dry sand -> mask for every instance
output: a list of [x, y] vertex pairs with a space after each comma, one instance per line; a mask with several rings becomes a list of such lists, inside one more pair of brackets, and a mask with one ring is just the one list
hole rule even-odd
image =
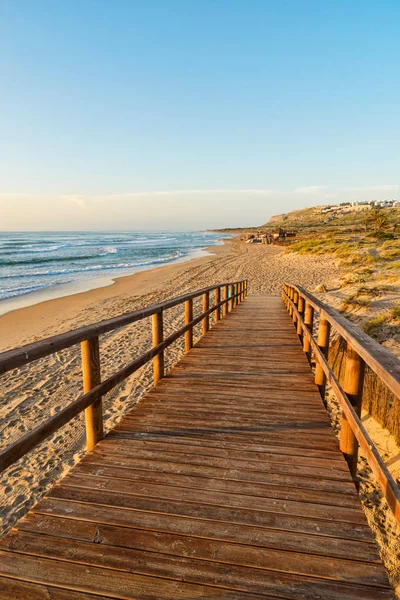
[[[0, 317], [1, 336], [0, 350], [4, 350], [119, 314], [213, 284], [247, 278], [250, 293], [280, 294], [283, 280], [300, 284], [311, 290], [323, 282], [330, 289], [338, 289], [340, 272], [331, 258], [292, 254], [277, 246], [247, 245], [235, 238], [211, 249], [213, 255], [117, 279], [113, 285], [46, 302], [9, 313]], [[2, 404], [0, 414], [1, 447], [5, 446], [53, 415], [81, 393], [80, 347], [73, 347], [14, 371], [2, 378], [1, 389]], [[13, 525], [84, 453], [84, 427], [82, 417], [77, 417], [35, 450], [0, 475], [0, 501], [1, 533]], [[397, 531], [373, 480], [362, 463], [362, 476], [366, 482], [362, 490], [366, 513], [382, 547], [382, 554], [389, 569], [394, 586], [399, 583]], [[102, 376], [106, 377], [151, 346], [151, 321], [145, 320], [101, 337]], [[152, 366], [147, 365], [104, 398], [105, 429], [109, 430], [152, 386]], [[182, 307], [176, 307], [165, 314], [166, 334], [184, 323]], [[181, 339], [168, 349], [166, 356], [167, 370], [179, 359], [183, 350]], [[388, 445], [383, 431], [375, 431], [377, 444]], [[338, 406], [330, 403], [330, 411], [334, 425], [338, 419]], [[200, 311], [200, 302], [195, 304], [195, 314]], [[389, 458], [394, 456], [396, 450], [392, 448]]]
[[[248, 278], [250, 293], [280, 294], [283, 279], [299, 282], [306, 287], [312, 288], [322, 281], [333, 281], [337, 275], [337, 270], [330, 259], [288, 256], [279, 246], [246, 245], [234, 237], [222, 246], [215, 246], [209, 256], [117, 279], [114, 285], [46, 302], [8, 313], [0, 317], [1, 339], [0, 351], [8, 349], [144, 306], [216, 283]], [[0, 427], [1, 447], [8, 445], [58, 411], [81, 393], [81, 370], [79, 345], [15, 370], [2, 378], [0, 391], [2, 399]], [[14, 524], [47, 489], [78, 460], [84, 450], [84, 430], [82, 417], [77, 417], [34, 451], [9, 468], [0, 478], [0, 500], [1, 532]], [[148, 319], [100, 337], [102, 377], [108, 376], [151, 346], [151, 327]], [[104, 398], [104, 411], [106, 430], [110, 429], [152, 385], [152, 366], [147, 365]], [[166, 312], [165, 319], [166, 334], [184, 323], [182, 306]], [[182, 341], [178, 341], [166, 351], [167, 368], [172, 366], [182, 353]], [[201, 310], [198, 301], [194, 306], [195, 313]]]

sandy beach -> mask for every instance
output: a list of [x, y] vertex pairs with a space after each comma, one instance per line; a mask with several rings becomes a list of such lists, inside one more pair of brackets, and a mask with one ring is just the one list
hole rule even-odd
[[[203, 287], [220, 282], [248, 278], [250, 293], [280, 294], [282, 279], [292, 280], [312, 289], [323, 281], [327, 284], [336, 281], [338, 270], [329, 258], [297, 257], [285, 253], [285, 249], [276, 246], [247, 245], [234, 238], [210, 249], [207, 256], [117, 279], [113, 285], [45, 302], [8, 313], [0, 317], [2, 351], [126, 312]], [[80, 394], [82, 389], [80, 355], [80, 348], [76, 346], [14, 371], [2, 378], [1, 391], [3, 400], [0, 425], [3, 447], [38, 425]], [[0, 512], [3, 532], [15, 523], [40, 497], [46, 490], [78, 460], [84, 450], [84, 430], [82, 416], [73, 420], [45, 443], [9, 469], [0, 478]], [[118, 368], [151, 346], [151, 328], [148, 319], [102, 336], [100, 340], [103, 378], [115, 372]], [[152, 385], [152, 365], [147, 365], [104, 398], [104, 414], [106, 431], [110, 429]], [[182, 307], [178, 307], [165, 314], [165, 334], [183, 323]], [[182, 341], [178, 341], [170, 347], [166, 354], [167, 369], [171, 367], [182, 353]], [[195, 312], [200, 310], [200, 304], [196, 303]]]
[[[332, 257], [294, 254], [279, 246], [248, 245], [233, 237], [222, 245], [209, 248], [210, 255], [116, 279], [113, 285], [45, 302], [8, 313], [0, 317], [1, 351], [139, 308], [213, 284], [245, 278], [249, 280], [249, 292], [280, 295], [282, 280], [299, 283], [311, 291], [323, 282], [329, 291], [322, 299], [330, 301], [333, 293], [340, 288], [340, 279], [343, 275]], [[17, 439], [65, 406], [82, 392], [80, 347], [76, 346], [17, 370], [2, 378], [1, 391], [3, 402], [0, 414], [0, 430], [2, 447]], [[1, 533], [7, 531], [61, 477], [85, 454], [85, 437], [83, 415], [74, 419], [40, 446], [2, 474], [0, 478], [0, 499]], [[394, 520], [361, 453], [360, 459], [361, 499], [369, 521], [378, 539], [394, 588], [398, 583], [398, 544]], [[102, 377], [106, 377], [151, 346], [151, 325], [148, 319], [100, 337]], [[119, 420], [152, 386], [152, 365], [148, 364], [103, 399], [105, 430], [110, 430]], [[363, 420], [395, 476], [398, 468], [397, 447], [391, 447], [390, 435], [365, 414]], [[183, 307], [177, 307], [164, 314], [165, 335], [183, 324]], [[183, 340], [178, 340], [166, 351], [166, 369], [170, 369], [183, 354]], [[336, 401], [329, 394], [328, 409], [334, 426], [337, 431], [340, 411]], [[194, 306], [195, 315], [201, 311], [199, 300]], [[195, 339], [201, 334], [198, 326]]]
[[330, 258], [302, 257], [286, 254], [284, 248], [276, 246], [247, 245], [236, 238], [225, 241], [224, 245], [207, 248], [209, 255], [137, 273], [133, 275], [117, 278], [113, 284], [11, 311], [0, 317], [1, 338], [0, 343], [0, 351], [2, 351], [106, 318], [112, 317], [158, 301], [180, 295], [188, 291], [225, 281], [248, 278], [251, 293], [281, 294], [282, 280], [294, 281], [310, 289], [322, 282], [329, 283], [336, 281], [339, 271]]

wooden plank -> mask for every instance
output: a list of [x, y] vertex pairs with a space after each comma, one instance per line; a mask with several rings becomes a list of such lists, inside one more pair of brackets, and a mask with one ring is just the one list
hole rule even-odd
[[230, 507], [244, 508], [254, 510], [307, 516], [327, 520], [338, 520], [351, 523], [358, 523], [363, 514], [361, 507], [354, 502], [351, 508], [332, 505], [319, 504], [317, 496], [312, 504], [293, 500], [247, 495], [240, 493], [239, 483], [235, 493], [203, 489], [200, 495], [197, 489], [149, 482], [112, 478], [105, 478], [98, 474], [93, 477], [89, 477], [85, 474], [64, 477], [61, 486], [66, 487], [106, 491], [132, 496], [147, 496], [174, 500], [178, 499], [183, 502], [195, 502], [203, 504]]
[[[139, 575], [118, 570], [108, 570], [106, 577], [104, 568], [95, 567], [57, 560], [57, 561], [19, 554], [0, 551], [0, 575], [25, 581], [65, 588], [74, 591], [97, 594], [100, 588], [103, 594], [116, 598], [134, 600], [152, 598], [162, 598], [168, 600], [174, 600], [192, 598], [220, 598], [232, 600], [239, 600], [253, 598], [259, 600], [259, 596], [255, 596], [241, 591], [232, 591], [226, 588], [209, 585], [205, 586], [179, 581], [178, 574], [175, 580], [156, 577]], [[375, 589], [378, 593], [377, 598], [387, 598], [385, 590]]]
[[354, 496], [354, 484], [349, 481], [334, 480], [296, 475], [284, 475], [280, 473], [276, 473], [234, 469], [226, 469], [219, 467], [211, 467], [206, 464], [198, 465], [189, 463], [164, 461], [160, 459], [154, 460], [138, 459], [133, 456], [124, 456], [120, 457], [115, 454], [102, 455], [96, 454], [96, 464], [101, 468], [105, 465], [133, 469], [147, 470], [156, 472], [173, 473], [180, 473], [185, 475], [210, 477], [220, 479], [227, 479], [250, 483], [254, 485], [258, 484], [267, 485], [279, 485], [283, 487], [292, 487], [296, 486], [301, 489], [320, 490], [327, 492], [331, 491]]
[[[224, 478], [219, 479], [199, 476], [190, 476], [180, 473], [166, 473], [156, 469], [143, 470], [131, 468], [119, 468], [112, 465], [100, 466], [98, 462], [92, 463], [86, 462], [80, 465], [78, 476], [82, 474], [86, 476], [113, 478], [155, 483], [166, 483], [182, 487], [187, 487], [199, 490], [212, 489], [237, 494], [239, 489], [242, 493], [262, 497], [279, 498], [285, 500], [291, 500], [346, 507], [360, 506], [353, 493], [340, 493], [328, 491], [318, 493], [315, 489], [296, 488], [296, 479], [293, 477], [293, 485], [288, 487], [260, 483], [256, 486], [252, 483]], [[76, 477], [75, 472], [71, 472], [70, 477]]]
[[[130, 442], [135, 443], [136, 441], [143, 442], [150, 445], [157, 442], [169, 444], [181, 443], [182, 440], [173, 436], [154, 435], [146, 434], [132, 434], [128, 436], [121, 434], [117, 434], [114, 430], [109, 433], [107, 437], [107, 447], [123, 445], [129, 447]], [[289, 457], [298, 457], [298, 449], [281, 445], [263, 445], [252, 443], [250, 439], [246, 443], [241, 443], [240, 447], [242, 452], [247, 453], [275, 453], [285, 455]], [[216, 449], [236, 450], [238, 444], [221, 440], [216, 440], [208, 438], [197, 438], [193, 436], [185, 438], [185, 446], [189, 452], [193, 448], [200, 447]], [[305, 460], [308, 458], [325, 458], [342, 464], [342, 457], [334, 451], [305, 449], [302, 456]], [[103, 445], [99, 444], [98, 448], [101, 449]]]
[[95, 595], [55, 587], [51, 585], [41, 585], [0, 576], [0, 590], [1, 598], [8, 600], [20, 600], [24, 598], [31, 600], [112, 600], [116, 597], [95, 594]]
[[313, 466], [325, 468], [334, 468], [340, 471], [348, 472], [347, 466], [344, 462], [341, 457], [336, 454], [331, 458], [307, 456], [300, 456], [296, 453], [287, 453], [276, 448], [249, 451], [244, 449], [218, 447], [204, 442], [201, 446], [182, 443], [173, 439], [168, 442], [155, 440], [125, 439], [121, 442], [117, 441], [113, 443], [108, 439], [106, 444], [97, 447], [99, 451], [105, 450], [129, 453], [134, 452], [141, 449], [160, 452], [168, 451], [187, 455], [194, 454], [204, 456], [249, 460], [254, 463], [259, 462], [272, 462], [287, 463]]
[[[75, 520], [47, 517], [36, 523], [36, 528], [28, 525], [24, 531], [10, 533], [6, 540], [0, 541], [0, 548], [4, 550], [13, 550], [45, 557], [55, 556], [85, 562], [93, 547], [99, 549], [100, 553], [109, 552], [112, 547], [128, 548], [149, 553], [157, 552], [161, 554], [209, 561], [215, 560], [220, 563], [281, 571], [284, 563], [287, 573], [313, 576], [321, 578], [363, 584], [365, 575], [365, 569], [368, 568], [372, 584], [387, 587], [385, 571], [381, 564], [360, 560], [355, 561], [351, 558], [341, 558], [318, 556], [305, 553], [265, 547], [261, 548], [249, 545], [228, 542], [216, 539], [204, 538], [144, 530], [89, 523]], [[70, 549], [76, 546], [73, 541], [85, 542], [80, 560]], [[135, 564], [140, 564], [140, 554], [130, 555]], [[193, 544], [197, 551], [193, 557]], [[65, 538], [71, 541], [65, 544]], [[97, 544], [92, 544], [95, 537]], [[37, 529], [40, 522], [41, 530]]]
[[[19, 529], [36, 532], [42, 534], [47, 533], [51, 535], [56, 531], [61, 535], [56, 523], [60, 517], [63, 521], [59, 527], [65, 527], [65, 534], [68, 538], [72, 521], [90, 523], [92, 528], [92, 541], [96, 542], [96, 530], [104, 526], [134, 528], [201, 538], [213, 539], [249, 545], [259, 548], [276, 548], [289, 551], [295, 551], [324, 556], [330, 556], [376, 562], [381, 562], [374, 541], [362, 541], [308, 534], [272, 529], [244, 524], [229, 523], [222, 521], [194, 517], [190, 518], [178, 515], [130, 510], [116, 510], [112, 507], [75, 502], [72, 506], [71, 501], [45, 498], [19, 524]], [[196, 548], [194, 543], [192, 550]]]
[[[139, 449], [135, 449], [135, 460], [142, 459], [158, 461], [162, 456], [162, 460], [169, 462], [182, 463], [194, 465], [202, 465], [213, 466], [221, 469], [254, 471], [284, 474], [298, 476], [299, 465], [290, 461], [258, 460], [243, 460], [235, 458], [215, 457], [206, 454], [198, 453], [187, 453], [163, 450], [161, 455], [159, 450]], [[302, 471], [301, 476], [318, 477], [343, 481], [352, 481], [348, 471], [336, 469], [335, 465], [329, 466], [322, 466], [316, 465], [308, 466], [302, 465]], [[115, 449], [97, 451], [96, 456], [100, 454], [108, 456], [115, 454], [119, 457], [128, 455], [129, 451], [115, 451]]]
[[[309, 597], [311, 585], [313, 595], [319, 594], [327, 600], [335, 600], [342, 591], [349, 598], [359, 598], [360, 586], [365, 594], [364, 599], [389, 598], [385, 574], [381, 567], [373, 565], [369, 574], [369, 587], [364, 586], [361, 566], [349, 561], [330, 561], [331, 581], [327, 577], [303, 576], [294, 573], [271, 569], [253, 568], [239, 564], [241, 558], [238, 554], [240, 549], [235, 547], [228, 556], [228, 567], [218, 560], [207, 561], [158, 553], [99, 544], [72, 542], [67, 547], [62, 545], [57, 538], [47, 538], [45, 547], [40, 536], [25, 534], [15, 538], [12, 551], [19, 553], [23, 560], [28, 555], [41, 566], [41, 561], [35, 557], [55, 558], [61, 561], [71, 561], [78, 576], [81, 565], [88, 565], [89, 577], [92, 569], [97, 567], [115, 570], [113, 574], [121, 583], [126, 575], [148, 575], [166, 578], [166, 587], [170, 582], [171, 574], [175, 573], [175, 578], [190, 584], [203, 584], [217, 586], [223, 589], [233, 589], [256, 593], [279, 595], [288, 598]], [[338, 580], [344, 567], [348, 568], [349, 574], [345, 581], [356, 585], [353, 595], [350, 585], [344, 588]], [[299, 567], [306, 562], [305, 556], [299, 558]], [[313, 568], [321, 572], [314, 559]], [[55, 568], [60, 569], [61, 562], [57, 562]], [[130, 591], [133, 581], [128, 580]], [[351, 576], [352, 571], [359, 574]], [[280, 555], [281, 560], [288, 559]]]
[[[228, 507], [211, 504], [203, 504], [196, 501], [188, 501], [127, 495], [109, 491], [67, 487], [59, 485], [49, 491], [48, 497], [54, 499], [63, 499], [75, 502], [84, 502], [92, 505], [99, 504], [113, 507], [117, 513], [122, 509], [148, 511], [178, 515], [189, 517], [196, 517], [241, 524], [247, 524], [297, 532], [338, 537], [346, 539], [364, 540], [371, 541], [373, 537], [368, 525], [360, 519], [358, 523], [353, 523], [345, 521], [332, 521], [310, 517], [311, 518], [277, 512], [258, 511], [245, 508]], [[75, 509], [71, 505], [71, 510]]]

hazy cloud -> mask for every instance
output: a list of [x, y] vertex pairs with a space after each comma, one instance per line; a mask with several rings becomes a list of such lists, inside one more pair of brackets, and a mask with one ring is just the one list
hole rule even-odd
[[81, 209], [83, 210], [87, 210], [89, 206], [89, 200], [85, 196], [77, 194], [65, 194], [67, 195], [62, 195], [61, 194], [60, 199], [69, 201], [77, 206]]
[[148, 196], [172, 196], [217, 195], [219, 194], [224, 195], [234, 194], [243, 195], [268, 195], [278, 190], [270, 189], [259, 189], [255, 188], [243, 189], [225, 189], [218, 188], [214, 189], [189, 189], [167, 190], [148, 190], [127, 192], [120, 194], [109, 194], [96, 197], [102, 199], [109, 199], [130, 198]]
[[295, 188], [293, 191], [294, 194], [315, 194], [323, 191], [327, 189], [327, 186], [311, 185], [313, 186], [299, 187]]
[[400, 189], [400, 184], [384, 184], [382, 185], [369, 186], [355, 187], [344, 187], [339, 189], [345, 192], [372, 192], [377, 191], [375, 192], [388, 191], [394, 191]]
[[13, 199], [20, 200], [31, 199], [35, 199], [43, 197], [43, 195], [27, 193], [23, 192], [19, 193], [20, 192], [3, 192], [1, 193], [0, 194], [0, 199]]

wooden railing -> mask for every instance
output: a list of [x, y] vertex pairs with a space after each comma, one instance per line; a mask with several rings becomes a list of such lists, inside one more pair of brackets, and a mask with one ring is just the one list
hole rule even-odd
[[[91, 450], [103, 436], [102, 397], [148, 362], [153, 359], [154, 377], [154, 385], [164, 376], [164, 350], [184, 334], [186, 353], [193, 347], [193, 328], [202, 321], [202, 334], [208, 333], [210, 325], [210, 315], [215, 312], [215, 320], [219, 321], [221, 316], [225, 316], [247, 297], [247, 279], [208, 287], [158, 304], [68, 332], [0, 354], [0, 375], [79, 343], [81, 343], [83, 380], [83, 394], [56, 414], [0, 452], [0, 473], [34, 448], [61, 427], [85, 410], [86, 434], [87, 449]], [[100, 373], [100, 353], [99, 336], [103, 334], [144, 319], [152, 316], [153, 347], [102, 382]], [[185, 325], [164, 339], [163, 328], [164, 311], [184, 303], [185, 311]], [[203, 300], [201, 314], [193, 319], [193, 300], [201, 296]], [[215, 292], [215, 303], [210, 307], [210, 292]]]
[[[369, 464], [396, 519], [400, 524], [400, 491], [363, 424], [360, 419], [362, 402], [365, 366], [367, 365], [392, 392], [395, 397], [400, 397], [400, 361], [339, 313], [299, 286], [284, 283], [282, 296], [310, 362], [312, 351], [315, 358], [315, 381], [324, 400], [326, 383], [328, 381], [342, 409], [340, 440], [340, 447], [348, 463], [353, 479], [357, 483], [358, 446], [362, 448]], [[345, 372], [342, 385], [338, 380], [328, 362], [328, 356], [331, 327], [344, 340], [347, 346]], [[316, 341], [313, 335], [315, 312], [320, 316]]]

